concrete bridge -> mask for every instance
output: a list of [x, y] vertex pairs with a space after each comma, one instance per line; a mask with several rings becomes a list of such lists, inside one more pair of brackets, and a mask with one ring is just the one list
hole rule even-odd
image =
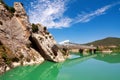
[[95, 53], [96, 51], [96, 47], [84, 45], [79, 44], [75, 43], [67, 42], [63, 44], [58, 44], [58, 46], [59, 48], [65, 50], [66, 51], [70, 50], [68, 51], [74, 52], [87, 53], [85, 52], [91, 53]]

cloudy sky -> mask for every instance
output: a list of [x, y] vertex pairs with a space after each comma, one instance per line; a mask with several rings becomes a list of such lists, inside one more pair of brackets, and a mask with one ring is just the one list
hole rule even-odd
[[80, 43], [85, 43], [100, 39], [107, 37], [120, 37], [120, 0], [4, 0], [8, 5], [12, 6], [13, 4], [13, 2], [18, 1], [23, 3], [27, 13], [29, 15], [29, 19], [31, 23], [38, 23], [42, 24], [47, 27], [50, 32], [52, 33], [56, 40], [58, 42], [66, 40], [70, 40], [71, 42]]

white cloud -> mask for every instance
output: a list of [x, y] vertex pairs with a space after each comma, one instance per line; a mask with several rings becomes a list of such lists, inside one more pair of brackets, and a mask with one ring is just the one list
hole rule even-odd
[[72, 20], [70, 18], [66, 17], [63, 15], [66, 10], [66, 5], [67, 1], [65, 0], [52, 0], [54, 1], [50, 0], [37, 0], [33, 2], [31, 2], [31, 8], [30, 8], [28, 13], [30, 17], [28, 18], [30, 18], [30, 22], [33, 23], [41, 23], [49, 28], [55, 28], [68, 27], [70, 23]]
[[89, 13], [85, 13], [85, 12], [81, 14], [77, 14], [79, 15], [75, 18], [74, 23], [81, 23], [79, 22], [83, 23], [88, 22], [95, 17], [98, 16], [105, 14], [106, 11], [112, 7], [116, 5], [120, 4], [120, 2], [118, 2], [113, 4], [107, 5], [105, 6], [96, 10]]
[[76, 17], [75, 22], [76, 23], [83, 22], [81, 23], [86, 22], [87, 22], [94, 18], [94, 17], [105, 14], [105, 13], [108, 9], [112, 7], [112, 5], [108, 5], [106, 6], [105, 6], [90, 13], [86, 13], [80, 14]]
[[72, 18], [66, 17], [64, 14], [66, 10], [67, 12], [67, 7], [66, 7], [68, 3], [69, 0], [36, 0], [32, 2], [31, 3], [31, 7], [29, 9], [28, 13], [30, 20], [31, 23], [40, 23], [49, 28], [57, 28], [68, 27], [72, 25], [72, 24], [81, 23], [89, 22], [89, 21], [98, 16], [105, 14], [107, 10], [114, 6], [118, 4], [120, 4], [120, 2], [115, 3], [113, 4], [107, 5], [94, 11], [89, 12], [85, 13], [87, 12], [83, 12], [82, 14], [77, 14], [79, 15], [74, 18]]

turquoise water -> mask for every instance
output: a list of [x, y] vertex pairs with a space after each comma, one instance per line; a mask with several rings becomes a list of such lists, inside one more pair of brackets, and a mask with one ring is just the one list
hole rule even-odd
[[70, 59], [69, 59], [62, 63], [55, 63], [49, 62], [47, 61], [40, 65], [26, 66], [21, 66], [11, 70], [0, 76], [0, 80], [120, 80], [120, 54], [114, 53], [110, 55], [106, 54], [105, 55], [101, 54], [96, 54], [84, 57], [80, 57], [79, 55], [72, 54]]

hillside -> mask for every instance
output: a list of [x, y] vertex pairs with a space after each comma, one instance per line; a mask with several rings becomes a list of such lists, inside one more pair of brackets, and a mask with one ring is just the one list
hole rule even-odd
[[86, 45], [91, 45], [98, 46], [102, 45], [103, 46], [114, 46], [112, 45], [116, 46], [120, 46], [120, 38], [113, 37], [109, 37], [104, 39], [94, 41], [94, 42], [87, 43]]

